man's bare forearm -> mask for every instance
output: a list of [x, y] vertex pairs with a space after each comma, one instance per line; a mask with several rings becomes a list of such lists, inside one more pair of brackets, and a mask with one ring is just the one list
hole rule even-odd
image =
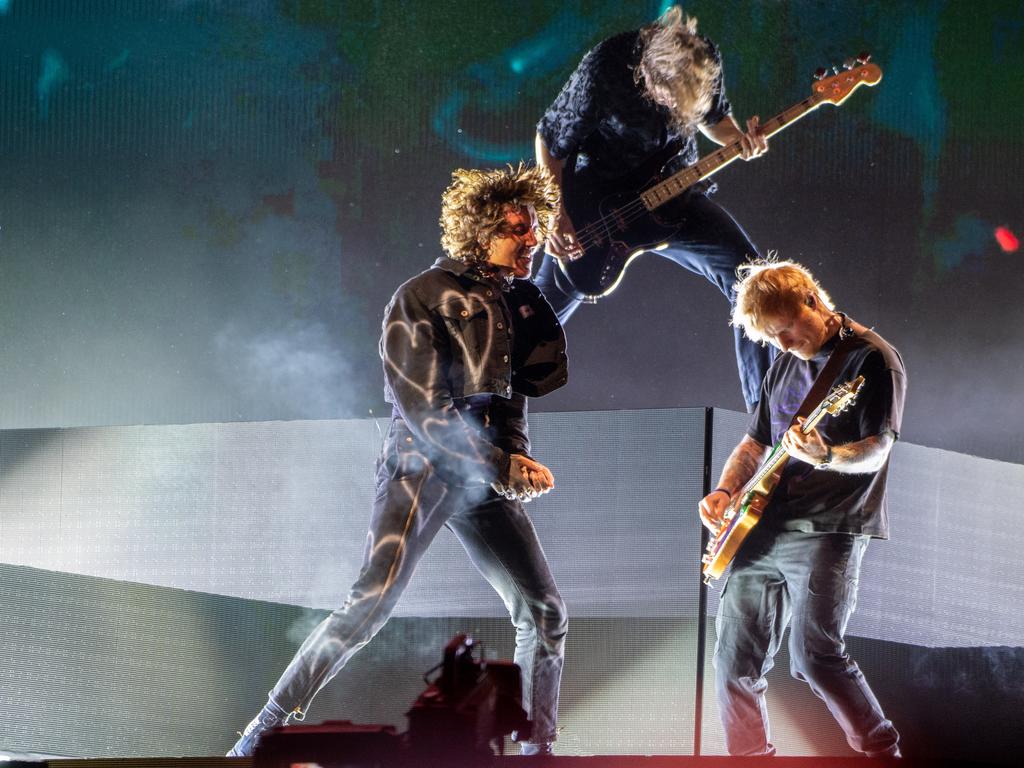
[[541, 135], [538, 132], [535, 136], [535, 157], [537, 165], [546, 168], [552, 175], [561, 189], [563, 172], [565, 161], [554, 157], [550, 152]]
[[723, 146], [740, 140], [743, 133], [742, 129], [738, 125], [732, 115], [728, 115], [716, 124], [711, 126], [703, 125], [699, 126], [700, 131], [708, 138], [718, 144]]
[[850, 474], [861, 474], [875, 472], [881, 469], [894, 443], [894, 434], [890, 431], [886, 431], [878, 435], [869, 437], [852, 443], [831, 446], [832, 455], [831, 461], [828, 465], [828, 470]]
[[719, 479], [718, 487], [734, 494], [748, 482], [755, 473], [766, 455], [768, 447], [756, 441], [749, 436], [745, 436], [732, 452], [727, 461]]

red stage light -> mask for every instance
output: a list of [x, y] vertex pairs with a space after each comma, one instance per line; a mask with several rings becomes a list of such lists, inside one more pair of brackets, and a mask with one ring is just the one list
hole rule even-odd
[[1004, 252], [1010, 253], [1018, 251], [1019, 246], [1019, 240], [1012, 231], [1005, 227], [998, 227], [995, 231], [995, 237], [998, 243]]

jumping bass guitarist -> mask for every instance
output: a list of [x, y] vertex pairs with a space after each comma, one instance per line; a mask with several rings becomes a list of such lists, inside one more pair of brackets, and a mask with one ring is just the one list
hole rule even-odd
[[[548, 168], [560, 183], [583, 177], [614, 184], [645, 166], [652, 156], [673, 157], [674, 168], [692, 165], [698, 157], [695, 133], [699, 130], [719, 145], [738, 143], [745, 158], [753, 158], [768, 150], [757, 116], [749, 119], [745, 133], [735, 121], [723, 84], [721, 56], [715, 44], [697, 33], [697, 22], [675, 5], [653, 24], [611, 37], [587, 53], [537, 125], [536, 163]], [[684, 224], [660, 254], [710, 281], [731, 301], [736, 266], [759, 254], [749, 237], [726, 210], [709, 199], [703, 186], [686, 197], [683, 207]], [[546, 243], [547, 252], [535, 280], [564, 325], [585, 297], [565, 281], [554, 260], [586, 259], [577, 234], [585, 222], [575, 222], [565, 208]], [[768, 351], [736, 334], [735, 341], [743, 395], [749, 409], [757, 399], [760, 383], [770, 361]]]
[[[805, 268], [791, 262], [762, 262], [741, 266], [733, 321], [751, 340], [770, 343], [781, 352], [766, 374], [758, 407], [746, 434], [728, 458], [716, 489], [699, 502], [701, 522], [717, 533], [733, 496], [755, 476], [774, 444], [790, 456], [757, 526], [747, 536], [725, 578], [716, 621], [717, 641], [714, 660], [719, 707], [730, 755], [769, 755], [776, 751], [769, 739], [764, 680], [788, 623], [791, 627], [789, 646], [793, 676], [805, 681], [825, 701], [854, 749], [870, 756], [898, 756], [898, 736], [856, 664], [846, 653], [843, 634], [855, 604], [861, 562], [870, 538], [889, 538], [885, 492], [890, 450], [900, 431], [907, 379], [899, 353], [879, 335], [836, 311], [830, 298]], [[839, 343], [847, 348], [838, 365], [824, 376], [826, 386], [863, 379], [855, 403], [842, 418], [826, 419], [813, 428], [802, 418], [793, 419]]]
[[[706, 179], [738, 158], [751, 159], [767, 151], [767, 138], [823, 104], [838, 104], [860, 85], [877, 83], [882, 75], [877, 65], [866, 65], [867, 54], [847, 62], [847, 71], [826, 79], [821, 69], [810, 96], [762, 124], [757, 116], [748, 120], [745, 133], [736, 122], [724, 90], [721, 56], [715, 44], [696, 33], [696, 21], [674, 6], [655, 24], [605, 40], [586, 55], [539, 123], [535, 145], [537, 162], [550, 169], [562, 187], [563, 211], [546, 244], [547, 254], [535, 280], [564, 324], [582, 302], [593, 302], [616, 289], [632, 259], [644, 252], [654, 252], [713, 282], [731, 303], [736, 265], [760, 255], [746, 233], [727, 211], [708, 197], [714, 188]], [[749, 409], [756, 402], [770, 355], [737, 332], [735, 346], [743, 395]], [[698, 160], [695, 134], [698, 130], [722, 148]]]

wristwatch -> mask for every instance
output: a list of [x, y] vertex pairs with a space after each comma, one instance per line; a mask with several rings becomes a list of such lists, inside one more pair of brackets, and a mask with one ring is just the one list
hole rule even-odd
[[833, 460], [832, 446], [828, 444], [827, 448], [825, 458], [819, 463], [814, 468], [821, 470], [829, 468]]

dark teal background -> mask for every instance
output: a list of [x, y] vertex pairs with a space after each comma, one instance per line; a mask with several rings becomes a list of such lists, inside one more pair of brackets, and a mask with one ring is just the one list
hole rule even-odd
[[[376, 343], [383, 305], [397, 285], [438, 256], [438, 202], [452, 168], [513, 162], [530, 154], [533, 125], [584, 51], [608, 34], [642, 24], [661, 11], [658, 2], [269, 2], [165, 2], [4, 0], [0, 10], [0, 428], [344, 417], [383, 411]], [[719, 2], [686, 5], [723, 49], [727, 86], [739, 117], [773, 114], [808, 94], [813, 70], [867, 49], [885, 72], [881, 85], [860, 89], [841, 108], [825, 107], [775, 138], [765, 158], [723, 170], [720, 197], [761, 247], [810, 265], [844, 310], [879, 331], [904, 353], [910, 378], [905, 440], [1013, 461], [1024, 461], [1016, 404], [1023, 399], [1020, 252], [1004, 253], [992, 234], [999, 225], [1024, 235], [1019, 184], [1024, 158], [1017, 116], [1024, 112], [1024, 12], [1016, 2]], [[533, 407], [556, 410], [703, 405], [741, 407], [723, 301], [711, 286], [652, 256], [637, 261], [619, 291], [602, 304], [584, 308], [569, 325], [572, 383]]]

